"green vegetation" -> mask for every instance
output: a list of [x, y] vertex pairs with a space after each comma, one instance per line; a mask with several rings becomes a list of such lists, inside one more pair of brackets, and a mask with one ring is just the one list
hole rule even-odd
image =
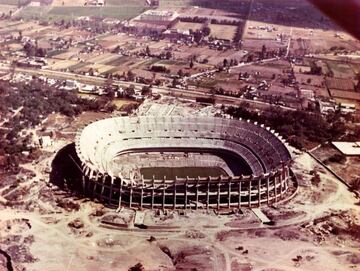
[[321, 144], [326, 142], [335, 140], [346, 132], [345, 125], [340, 119], [340, 114], [331, 114], [324, 118], [320, 113], [303, 111], [285, 111], [277, 107], [270, 108], [260, 113], [249, 111], [250, 105], [245, 103], [238, 107], [231, 107], [226, 110], [227, 113], [237, 118], [247, 119], [261, 123], [273, 129], [288, 140], [291, 145], [299, 149], [302, 149], [315, 144]]
[[67, 50], [65, 49], [56, 49], [54, 50], [48, 51], [47, 53], [47, 57], [53, 57], [61, 54], [67, 52]]
[[351, 78], [355, 76], [355, 75], [352, 68], [347, 64], [339, 62], [332, 61], [328, 61], [326, 62], [329, 69], [331, 70], [334, 77], [347, 78]]
[[338, 153], [340, 154], [335, 154], [330, 157], [324, 161], [325, 164], [334, 163], [344, 164], [346, 161], [346, 156], [343, 154]]
[[187, 175], [190, 178], [211, 176], [214, 177], [222, 175], [227, 176], [226, 172], [222, 168], [206, 167], [174, 167], [176, 168], [168, 167], [155, 167], [153, 168], [140, 168], [140, 172], [144, 177], [146, 179], [151, 179], [154, 175], [156, 179], [163, 179], [164, 175], [168, 179], [175, 179], [176, 176], [180, 178], [186, 178]]
[[[115, 108], [113, 106], [107, 107], [108, 101], [107, 97], [93, 101], [80, 98], [73, 91], [63, 91], [58, 88], [49, 86], [34, 78], [29, 84], [23, 83], [10, 84], [9, 82], [0, 81], [0, 111], [2, 116], [7, 116], [9, 120], [2, 125], [4, 129], [0, 129], [0, 156], [5, 155], [8, 161], [5, 170], [12, 171], [17, 168], [19, 162], [23, 156], [20, 152], [27, 151], [32, 152], [35, 150], [31, 146], [31, 135], [21, 135], [22, 131], [40, 124], [42, 120], [52, 113], [60, 113], [67, 116], [72, 117], [79, 114], [84, 111], [93, 111], [106, 110], [111, 111]], [[18, 114], [13, 113], [18, 111]]]

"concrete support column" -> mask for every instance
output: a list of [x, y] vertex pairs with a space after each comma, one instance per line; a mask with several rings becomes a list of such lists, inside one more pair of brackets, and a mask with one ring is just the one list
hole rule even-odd
[[230, 176], [228, 183], [228, 208], [230, 208], [231, 204], [231, 189], [232, 183], [232, 179]]
[[109, 203], [110, 205], [112, 201], [113, 187], [114, 179], [111, 175], [110, 191], [109, 198]]
[[131, 183], [130, 188], [130, 192], [129, 207], [131, 208], [132, 207], [132, 203], [133, 189], [133, 181], [131, 177], [130, 181]]
[[278, 181], [277, 183], [278, 178], [278, 174], [277, 173], [274, 177], [274, 192], [275, 202], [277, 202], [277, 185]]
[[207, 181], [207, 185], [206, 200], [206, 207], [208, 211], [209, 209], [209, 198], [210, 186], [211, 178], [209, 175]]
[[267, 193], [267, 204], [270, 204], [270, 176], [266, 178]]
[[263, 178], [259, 178], [258, 181], [258, 185], [257, 183], [258, 187], [258, 205], [260, 208], [261, 204], [261, 179]]
[[177, 180], [177, 176], [175, 176], [175, 180], [173, 184], [173, 209], [176, 209], [176, 190]]
[[199, 194], [198, 196], [199, 190], [198, 192], [199, 186], [199, 181], [200, 177], [197, 177], [195, 187], [196, 185], [196, 193], [195, 191], [196, 196], [195, 201], [196, 199], [196, 210], [198, 210], [198, 198]]
[[285, 190], [289, 189], [288, 188], [288, 181], [290, 178], [290, 171], [289, 166], [286, 166], [286, 175], [285, 186]]
[[251, 207], [251, 187], [253, 176], [251, 176], [251, 177], [248, 181], [248, 206]]
[[165, 209], [165, 200], [166, 194], [165, 196], [166, 190], [166, 176], [164, 176], [163, 180], [163, 184], [162, 199], [162, 209]]
[[123, 179], [121, 179], [120, 182], [119, 198], [119, 202], [118, 209], [120, 210], [122, 202], [122, 198], [123, 186]]
[[100, 198], [101, 202], [103, 199], [104, 185], [105, 187], [107, 175], [104, 174], [101, 178], [101, 187]]
[[153, 174], [152, 181], [151, 196], [151, 209], [155, 208], [154, 207], [154, 198], [155, 182], [155, 177]]
[[217, 197], [217, 209], [220, 209], [221, 191], [221, 179], [222, 181], [221, 177], [219, 177], [217, 185], [218, 186]]
[[144, 187], [144, 178], [142, 174], [141, 177], [141, 184], [142, 182], [141, 188], [140, 203], [140, 208], [143, 208], [143, 203]]
[[185, 193], [184, 200], [184, 205], [185, 209], [187, 209], [187, 205], [188, 197], [187, 193], [188, 185], [188, 175], [186, 178], [185, 184], [185, 188], [184, 195]]
[[82, 176], [82, 191], [85, 196], [86, 193], [86, 178], [84, 174]]
[[242, 182], [242, 176], [239, 181], [238, 198], [238, 207], [240, 210], [241, 206], [241, 196]]

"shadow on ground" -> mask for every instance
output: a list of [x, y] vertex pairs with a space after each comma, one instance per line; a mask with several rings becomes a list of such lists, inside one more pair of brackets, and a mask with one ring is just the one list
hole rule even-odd
[[58, 187], [63, 190], [76, 193], [77, 194], [82, 194], [82, 182], [81, 184], [82, 174], [80, 167], [81, 163], [76, 153], [75, 147], [75, 143], [72, 143], [62, 148], [56, 155], [52, 163], [52, 169], [50, 175], [50, 183]]

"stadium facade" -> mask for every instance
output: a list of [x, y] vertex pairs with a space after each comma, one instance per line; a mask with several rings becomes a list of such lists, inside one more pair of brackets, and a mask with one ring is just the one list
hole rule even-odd
[[[106, 204], [117, 207], [124, 205], [131, 207], [150, 208], [235, 208], [257, 206], [281, 201], [289, 195], [288, 191], [292, 181], [290, 168], [291, 156], [282, 138], [269, 128], [248, 121], [209, 117], [118, 117], [105, 119], [94, 122], [79, 130], [75, 143], [77, 155], [80, 159], [83, 175], [82, 184], [85, 193], [98, 199]], [[223, 153], [237, 158], [241, 166], [246, 165], [248, 174], [236, 176], [219, 176], [215, 177], [205, 176], [167, 179], [166, 177], [146, 179], [142, 176], [137, 178], [122, 175], [121, 165], [116, 164], [116, 158], [127, 155], [156, 153], [166, 153], [168, 152]], [[154, 163], [145, 159], [141, 165]]]

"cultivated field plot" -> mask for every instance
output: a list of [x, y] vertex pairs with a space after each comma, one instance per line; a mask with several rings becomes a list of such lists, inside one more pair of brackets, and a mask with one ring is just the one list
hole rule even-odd
[[203, 24], [198, 23], [184, 22], [179, 22], [173, 27], [181, 31], [186, 31], [190, 30], [194, 31], [201, 30], [203, 28]]
[[65, 60], [69, 59], [76, 58], [80, 50], [79, 48], [70, 48], [70, 49], [66, 51], [58, 50], [58, 53], [57, 53], [51, 57], [53, 57], [57, 59], [61, 59]]
[[[19, 3], [19, 1], [17, 0], [0, 0], [0, 5], [10, 5], [17, 6]], [[27, 1], [21, 0], [20, 1], [20, 3], [23, 3]]]
[[53, 6], [43, 7], [27, 6], [17, 14], [17, 17], [28, 19], [56, 20], [60, 20], [62, 19], [69, 20], [75, 17], [88, 16], [103, 18], [109, 17], [124, 20], [130, 19], [138, 15], [146, 10], [146, 8], [139, 6], [128, 6], [112, 7], [108, 6], [102, 7], [95, 7], [73, 6]]
[[293, 0], [290, 2], [287, 0], [254, 0], [253, 2], [251, 14], [250, 19], [268, 24], [274, 24], [285, 25], [303, 28], [335, 29], [338, 27], [328, 19], [317, 9], [307, 1], [299, 0]]
[[331, 53], [331, 48], [344, 48], [344, 50], [351, 51], [355, 51], [360, 49], [360, 42], [353, 39], [353, 38], [346, 40], [333, 38], [331, 37], [323, 37], [319, 35], [313, 38], [308, 40], [308, 52], [311, 53]]
[[13, 33], [14, 34], [18, 34], [19, 30], [20, 31], [24, 32], [21, 34], [25, 35], [28, 35], [32, 33], [33, 33], [35, 27], [39, 27], [37, 26], [39, 25], [33, 22], [16, 22], [0, 21], [0, 34], [9, 34]]
[[237, 26], [227, 25], [210, 24], [209, 27], [211, 31], [210, 36], [215, 37], [213, 38], [228, 40], [233, 40], [234, 37], [238, 27]]
[[344, 78], [353, 79], [355, 75], [352, 68], [349, 64], [339, 62], [327, 61], [327, 63], [330, 69], [333, 73], [335, 78]]
[[261, 51], [263, 45], [265, 45], [268, 51], [273, 50], [279, 50], [277, 49], [286, 47], [286, 43], [282, 43], [278, 41], [271, 39], [245, 39], [243, 42], [242, 50], [243, 49], [247, 51], [257, 51], [257, 52]]
[[187, 7], [179, 9], [179, 7], [177, 10], [180, 14], [180, 16], [185, 17], [191, 16], [193, 17], [197, 16], [198, 17], [205, 17], [213, 19], [224, 20], [222, 19], [231, 20], [239, 20], [241, 16], [239, 16], [239, 14], [229, 10], [219, 9], [207, 8], [203, 8], [196, 6], [198, 7]]
[[84, 6], [85, 2], [85, 0], [53, 0], [51, 4], [51, 6]]
[[91, 59], [91, 62], [95, 64], [107, 64], [116, 59], [119, 57], [117, 54], [105, 53], [104, 54], [100, 54], [100, 55], [95, 57]]
[[[107, 0], [106, 2], [106, 6], [139, 6], [143, 7], [147, 6], [146, 1], [147, 0]], [[86, 0], [53, 0], [51, 4], [53, 6], [84, 6]], [[2, 0], [5, 1], [7, 0]], [[8, 0], [10, 1], [12, 0]]]
[[101, 74], [108, 73], [110, 71], [115, 69], [117, 67], [107, 65], [99, 64], [92, 64], [85, 67], [88, 69], [92, 69], [97, 72]]
[[246, 23], [246, 25], [243, 38], [246, 39], [275, 39], [273, 40], [278, 39], [280, 34], [284, 35], [284, 42], [287, 40], [286, 35], [290, 35], [291, 31], [291, 27], [289, 26], [277, 24], [273, 24], [265, 23], [261, 21], [257, 21], [249, 20]]
[[50, 6], [45, 7], [31, 6], [25, 6], [20, 12], [16, 14], [16, 17], [24, 19], [36, 19], [34, 20], [41, 18], [45, 20], [46, 19], [50, 19], [47, 15], [47, 14], [51, 8]]
[[334, 89], [329, 89], [331, 96], [335, 98], [344, 99], [350, 101], [357, 100], [355, 101], [360, 101], [360, 93], [358, 92], [350, 91], [346, 91]]
[[2, 13], [9, 14], [9, 12], [13, 12], [18, 8], [14, 5], [10, 5], [0, 4], [0, 12]]
[[78, 63], [77, 61], [69, 60], [58, 60], [48, 59], [48, 64], [47, 68], [49, 69], [56, 70], [60, 71], [65, 70], [74, 65]]
[[[189, 16], [200, 16], [223, 17], [227, 16], [235, 18], [246, 18], [248, 14], [250, 5], [250, 0], [230, 0], [214, 1], [192, 0], [160, 0], [160, 7], [163, 8], [188, 7], [187, 9], [179, 11], [181, 14]], [[197, 6], [195, 7], [189, 7], [190, 6]]]
[[257, 74], [256, 77], [260, 80], [271, 80], [274, 76], [277, 77], [283, 75], [284, 71], [288, 70], [290, 67], [289, 63], [284, 61], [279, 60], [281, 61], [275, 61], [270, 63], [262, 64], [257, 64], [245, 66], [243, 67], [231, 68], [230, 73], [233, 74], [245, 73], [246, 72], [251, 75]]
[[174, 48], [173, 54], [175, 59], [191, 61], [189, 60], [195, 57], [199, 60], [204, 60], [204, 59], [208, 60], [208, 65], [217, 65], [223, 63], [224, 58], [231, 59], [235, 59], [240, 61], [244, 55], [244, 51], [235, 51], [233, 50], [221, 51], [210, 49], [206, 46], [196, 46], [190, 47], [179, 45]]
[[119, 19], [124, 20], [132, 18], [136, 16], [145, 11], [144, 7], [128, 6], [122, 6], [118, 8], [110, 7], [54, 7], [48, 12], [48, 16], [55, 16], [63, 18], [67, 18], [85, 16], [93, 16], [101, 18], [104, 17], [110, 17]]

